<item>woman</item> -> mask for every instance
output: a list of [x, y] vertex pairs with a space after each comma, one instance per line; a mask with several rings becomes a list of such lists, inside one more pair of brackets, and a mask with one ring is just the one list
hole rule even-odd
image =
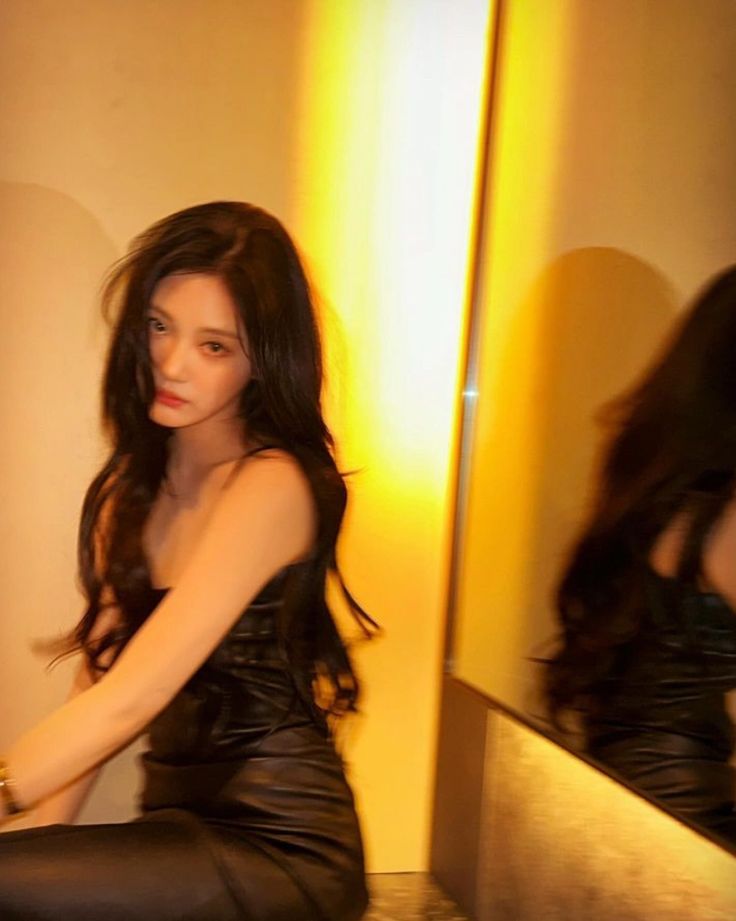
[[552, 721], [560, 729], [565, 711], [579, 711], [587, 752], [669, 808], [736, 845], [735, 780], [729, 761], [734, 748], [734, 726], [728, 712], [728, 696], [736, 687], [736, 266], [718, 276], [700, 295], [657, 360], [636, 387], [614, 405], [618, 429], [604, 454], [597, 495], [590, 518], [574, 548], [556, 594], [561, 642], [545, 673], [545, 688]]
[[[336, 575], [355, 618], [367, 636], [376, 625], [342, 585], [334, 554], [347, 496], [320, 408], [321, 349], [308, 285], [293, 242], [275, 218], [247, 203], [215, 202], [177, 212], [141, 234], [106, 286], [105, 304], [118, 310], [104, 378], [103, 414], [113, 451], [84, 497], [79, 536], [79, 570], [88, 608], [61, 653], [83, 652], [69, 700], [3, 753], [0, 797], [6, 813], [35, 806], [36, 827], [0, 835], [0, 918], [13, 919], [236, 921], [349, 921], [360, 918], [367, 904], [361, 836], [352, 795], [332, 739], [333, 718], [355, 708], [359, 685], [325, 600], [326, 574]], [[144, 731], [151, 745], [141, 758], [144, 777], [139, 816], [129, 823], [72, 825], [103, 763]]]

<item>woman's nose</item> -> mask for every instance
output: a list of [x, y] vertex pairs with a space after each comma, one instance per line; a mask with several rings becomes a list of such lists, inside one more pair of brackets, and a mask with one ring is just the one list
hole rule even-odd
[[171, 337], [164, 345], [159, 354], [158, 368], [165, 378], [172, 381], [176, 380], [180, 381], [186, 379], [186, 348], [183, 340]]

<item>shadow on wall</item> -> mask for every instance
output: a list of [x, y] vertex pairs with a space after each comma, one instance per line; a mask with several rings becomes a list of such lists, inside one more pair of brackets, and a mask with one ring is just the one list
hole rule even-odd
[[[99, 287], [105, 271], [119, 254], [97, 219], [70, 197], [48, 188], [30, 184], [0, 183], [0, 369], [0, 424], [5, 444], [0, 459], [0, 583], [3, 599], [0, 621], [0, 697], [16, 702], [5, 714], [0, 733], [0, 751], [64, 700], [76, 658], [58, 664], [51, 672], [44, 672], [48, 660], [31, 653], [31, 640], [64, 632], [79, 620], [84, 605], [75, 585], [77, 530], [83, 495], [102, 458], [98, 416], [102, 364], [107, 335], [99, 308]], [[103, 786], [108, 800], [103, 813], [120, 813], [125, 807], [124, 791], [132, 786], [119, 780], [128, 767], [119, 764], [111, 768]]]
[[571, 251], [552, 262], [536, 279], [517, 312], [501, 361], [499, 391], [505, 397], [498, 407], [497, 432], [513, 432], [519, 425], [526, 434], [526, 453], [518, 458], [528, 469], [528, 522], [521, 583], [524, 587], [517, 624], [521, 674], [519, 701], [507, 701], [538, 718], [542, 712], [536, 692], [536, 667], [526, 657], [545, 653], [555, 628], [552, 606], [555, 581], [586, 509], [594, 461], [603, 434], [595, 419], [601, 407], [631, 384], [651, 360], [678, 310], [673, 289], [658, 271], [638, 258], [614, 248], [592, 247]]
[[671, 327], [678, 308], [673, 288], [658, 271], [636, 257], [612, 248], [586, 248], [570, 252], [554, 262], [539, 278], [530, 299], [539, 311], [540, 349], [534, 405], [537, 415], [537, 465], [532, 504], [534, 515], [529, 556], [530, 573], [525, 617], [530, 645], [544, 643], [556, 630], [553, 612], [553, 590], [570, 546], [585, 515], [592, 492], [598, 450], [608, 434], [596, 420], [600, 409], [630, 386], [646, 368]]

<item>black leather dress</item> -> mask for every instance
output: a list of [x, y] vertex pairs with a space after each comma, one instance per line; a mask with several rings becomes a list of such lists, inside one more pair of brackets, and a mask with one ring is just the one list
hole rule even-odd
[[[144, 781], [140, 797], [141, 814], [131, 822], [93, 825], [60, 824], [0, 834], [0, 919], [52, 919], [56, 921], [312, 921], [358, 921], [367, 905], [362, 839], [353, 796], [327, 728], [312, 717], [295, 692], [292, 676], [276, 641], [275, 618], [289, 566], [266, 585], [200, 669], [148, 726], [149, 749], [141, 755]], [[151, 588], [149, 605], [152, 611], [167, 590]]]
[[649, 606], [640, 635], [630, 647], [613, 691], [595, 718], [589, 717], [586, 726], [588, 753], [671, 810], [722, 837], [729, 846], [736, 846], [736, 773], [729, 762], [736, 742], [736, 732], [726, 706], [726, 693], [736, 688], [736, 614], [720, 594], [686, 589], [678, 580], [660, 575], [647, 568]]

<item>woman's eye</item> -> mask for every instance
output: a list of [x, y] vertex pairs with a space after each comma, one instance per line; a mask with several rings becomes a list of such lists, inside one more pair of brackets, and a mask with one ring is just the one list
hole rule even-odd
[[147, 322], [149, 329], [151, 329], [155, 332], [159, 332], [165, 329], [164, 325], [158, 318], [154, 317], [148, 317]]
[[204, 344], [209, 347], [211, 354], [223, 354], [228, 351], [221, 343], [213, 341]]

